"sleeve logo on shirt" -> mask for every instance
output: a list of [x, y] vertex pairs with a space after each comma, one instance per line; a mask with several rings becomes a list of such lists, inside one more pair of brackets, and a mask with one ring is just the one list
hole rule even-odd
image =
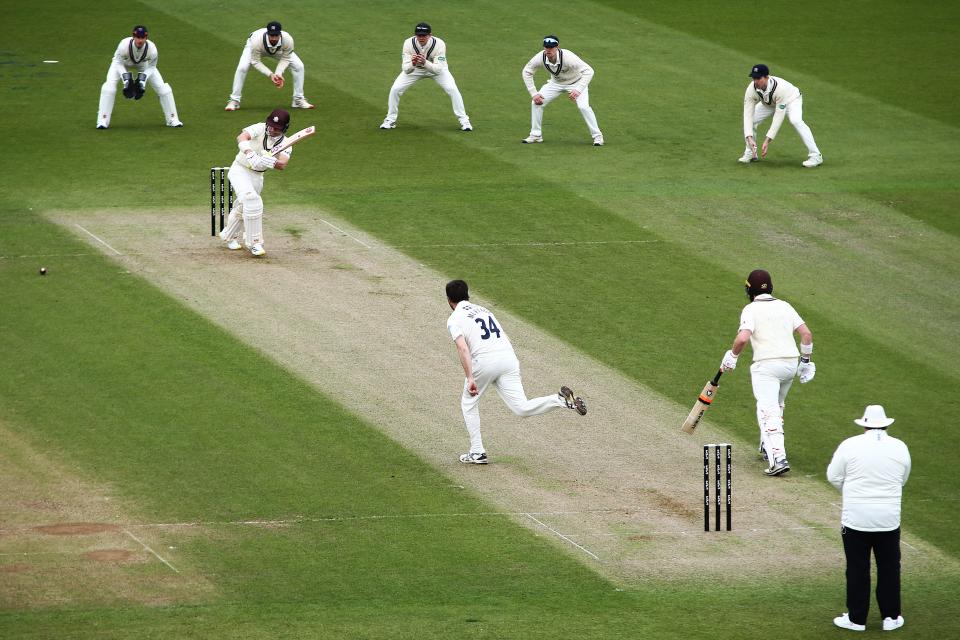
[[782, 110], [784, 110], [786, 107], [786, 105], [782, 104], [777, 107]]
[[439, 56], [436, 58], [437, 62], [445, 62], [446, 59], [445, 56]]

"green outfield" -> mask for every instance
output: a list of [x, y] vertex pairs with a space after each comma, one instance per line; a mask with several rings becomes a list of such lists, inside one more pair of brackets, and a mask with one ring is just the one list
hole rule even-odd
[[[196, 206], [196, 234], [208, 233], [208, 168], [230, 163], [238, 130], [291, 103], [289, 85], [279, 93], [256, 71], [249, 73], [240, 112], [223, 112], [245, 36], [275, 18], [295, 37], [314, 111], [292, 110], [292, 130], [316, 124], [318, 135], [298, 146], [288, 172], [267, 177], [266, 220], [282, 219], [284, 208], [313, 208], [333, 215], [445, 278], [465, 277], [475, 293], [684, 412], [719, 363], [737, 328], [745, 274], [762, 266], [814, 331], [817, 380], [791, 392], [786, 421], [792, 475], [820, 483], [831, 454], [867, 404], [883, 403], [913, 455], [913, 473], [905, 491], [903, 528], [936, 556], [904, 555], [904, 638], [960, 637], [960, 610], [952, 589], [960, 577], [956, 508], [960, 484], [951, 437], [960, 379], [960, 144], [956, 25], [960, 4], [878, 2], [779, 4], [674, 2], [474, 3], [306, 2], [270, 8], [256, 2], [51, 2], [7, 8], [0, 32], [0, 112], [9, 142], [0, 209], [0, 331], [5, 343], [0, 405], [0, 638], [818, 638], [837, 632], [830, 619], [844, 610], [843, 570], [778, 569], [778, 557], [757, 557], [767, 576], [706, 579], [694, 569], [655, 579], [615, 579], [567, 546], [520, 524], [444, 468], [403, 447], [333, 393], [323, 393], [273, 355], [252, 346], [104, 252], [67, 221], [90, 211], [161, 226], [166, 211]], [[823, 167], [804, 170], [805, 148], [786, 122], [766, 161], [742, 167], [741, 102], [750, 66], [759, 61], [803, 89], [805, 116], [826, 158]], [[544, 145], [520, 145], [529, 130], [529, 102], [519, 72], [549, 32], [596, 68], [589, 95], [607, 144], [596, 149], [574, 105], [560, 98], [545, 110]], [[142, 22], [160, 50], [159, 69], [173, 88], [184, 129], [167, 129], [152, 91], [136, 104], [118, 95], [110, 130], [94, 130], [99, 88], [117, 42]], [[476, 130], [461, 134], [446, 96], [432, 83], [418, 83], [402, 99], [398, 129], [379, 131], [404, 36], [422, 19], [447, 41], [449, 61]], [[755, 446], [757, 428], [746, 365], [726, 377], [709, 419], [743, 451]], [[100, 538], [37, 535], [38, 527], [72, 522], [101, 523]], [[638, 476], [678, 455], [637, 440], [633, 446]], [[397, 327], [411, 336], [442, 331], [446, 315], [440, 299], [430, 327]], [[458, 422], [447, 439], [454, 452], [467, 441]], [[738, 494], [737, 513], [750, 512], [754, 496]], [[875, 604], [868, 635], [879, 635]]]

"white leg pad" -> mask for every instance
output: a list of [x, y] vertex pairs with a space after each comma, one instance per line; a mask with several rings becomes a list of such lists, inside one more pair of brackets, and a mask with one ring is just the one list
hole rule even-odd
[[220, 233], [220, 238], [226, 242], [238, 238], [243, 226], [242, 207], [242, 203], [237, 203], [228, 215], [224, 229]]
[[109, 126], [115, 101], [116, 87], [116, 82], [112, 81], [108, 81], [103, 83], [101, 90], [97, 123], [98, 126]]
[[263, 202], [260, 196], [255, 193], [249, 193], [244, 195], [243, 204], [243, 211], [242, 215], [244, 227], [244, 241], [247, 246], [251, 247], [256, 244], [263, 244], [262, 223]]

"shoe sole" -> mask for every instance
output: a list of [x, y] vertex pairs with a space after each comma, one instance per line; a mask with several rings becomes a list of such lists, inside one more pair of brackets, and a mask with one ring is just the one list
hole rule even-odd
[[561, 395], [563, 396], [568, 408], [574, 409], [581, 415], [586, 415], [587, 409], [585, 404], [581, 397], [575, 397], [570, 387], [562, 386], [560, 390]]
[[774, 471], [768, 470], [763, 471], [766, 476], [771, 477], [779, 476], [790, 471], [790, 467], [788, 466], [781, 469]]
[[529, 141], [525, 139], [521, 141], [524, 144], [532, 144], [543, 143], [542, 139], [540, 140]]
[[476, 460], [469, 458], [460, 458], [459, 461], [464, 464], [471, 464], [484, 465], [489, 463], [489, 459], [486, 458], [481, 460]]

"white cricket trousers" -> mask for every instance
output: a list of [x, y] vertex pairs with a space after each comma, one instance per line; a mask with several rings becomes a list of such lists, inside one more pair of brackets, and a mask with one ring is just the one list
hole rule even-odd
[[263, 174], [249, 169], [234, 161], [228, 172], [228, 178], [236, 195], [236, 200], [233, 208], [230, 212], [222, 237], [226, 242], [237, 236], [241, 227], [241, 221], [244, 237], [244, 243], [249, 247], [255, 244], [263, 244], [262, 220], [263, 208], [263, 202], [261, 196], [264, 180]]
[[[251, 49], [248, 43], [244, 49], [236, 70], [230, 100], [241, 101], [243, 88], [246, 76], [251, 66]], [[293, 78], [293, 99], [304, 98], [304, 66], [301, 59], [294, 51], [290, 58], [289, 68]]]
[[[537, 92], [543, 97], [543, 105], [537, 105], [531, 101], [531, 127], [530, 136], [542, 137], [542, 120], [544, 107], [563, 93], [569, 93], [576, 88], [572, 85], [563, 85], [547, 81]], [[595, 139], [603, 135], [599, 128], [595, 114], [589, 104], [589, 94], [586, 87], [576, 100], [576, 104], [586, 124], [591, 135]]]
[[473, 374], [478, 390], [477, 396], [470, 396], [465, 378], [461, 401], [461, 407], [469, 436], [471, 453], [486, 453], [481, 439], [479, 402], [491, 384], [495, 385], [500, 397], [513, 413], [521, 417], [537, 416], [558, 408], [566, 408], [566, 403], [558, 394], [528, 399], [523, 389], [518, 359], [511, 350], [500, 353], [484, 355], [472, 361]]
[[469, 124], [470, 120], [466, 112], [463, 100], [452, 74], [448, 70], [444, 70], [436, 75], [419, 75], [415, 73], [408, 74], [401, 72], [395, 80], [390, 90], [388, 100], [388, 111], [384, 121], [397, 122], [400, 98], [413, 84], [421, 80], [431, 78], [449, 95], [454, 113], [461, 125]]
[[753, 392], [756, 400], [757, 418], [762, 442], [768, 454], [768, 462], [772, 468], [776, 460], [786, 458], [783, 424], [783, 414], [786, 397], [798, 370], [798, 358], [776, 358], [757, 361], [752, 364], [750, 369]]
[[[130, 72], [132, 81], [136, 80], [140, 72], [136, 67], [126, 68], [115, 60], [111, 64], [106, 75], [106, 79], [101, 88], [98, 113], [97, 124], [109, 127], [115, 102], [117, 84], [122, 82], [122, 75]], [[172, 89], [169, 85], [165, 83], [158, 69], [154, 68], [146, 73], [147, 77], [146, 82], [154, 91], [157, 95], [167, 124], [172, 125], [179, 120]]]
[[[804, 144], [807, 148], [809, 156], [819, 155], [820, 152], [815, 142], [811, 129], [802, 119], [802, 96], [785, 106], [786, 116], [799, 135]], [[754, 112], [753, 131], [755, 141], [756, 139], [757, 126], [765, 120], [771, 117], [775, 111], [774, 107], [761, 102], [756, 104]], [[750, 147], [746, 146], [744, 154], [753, 153]]]

